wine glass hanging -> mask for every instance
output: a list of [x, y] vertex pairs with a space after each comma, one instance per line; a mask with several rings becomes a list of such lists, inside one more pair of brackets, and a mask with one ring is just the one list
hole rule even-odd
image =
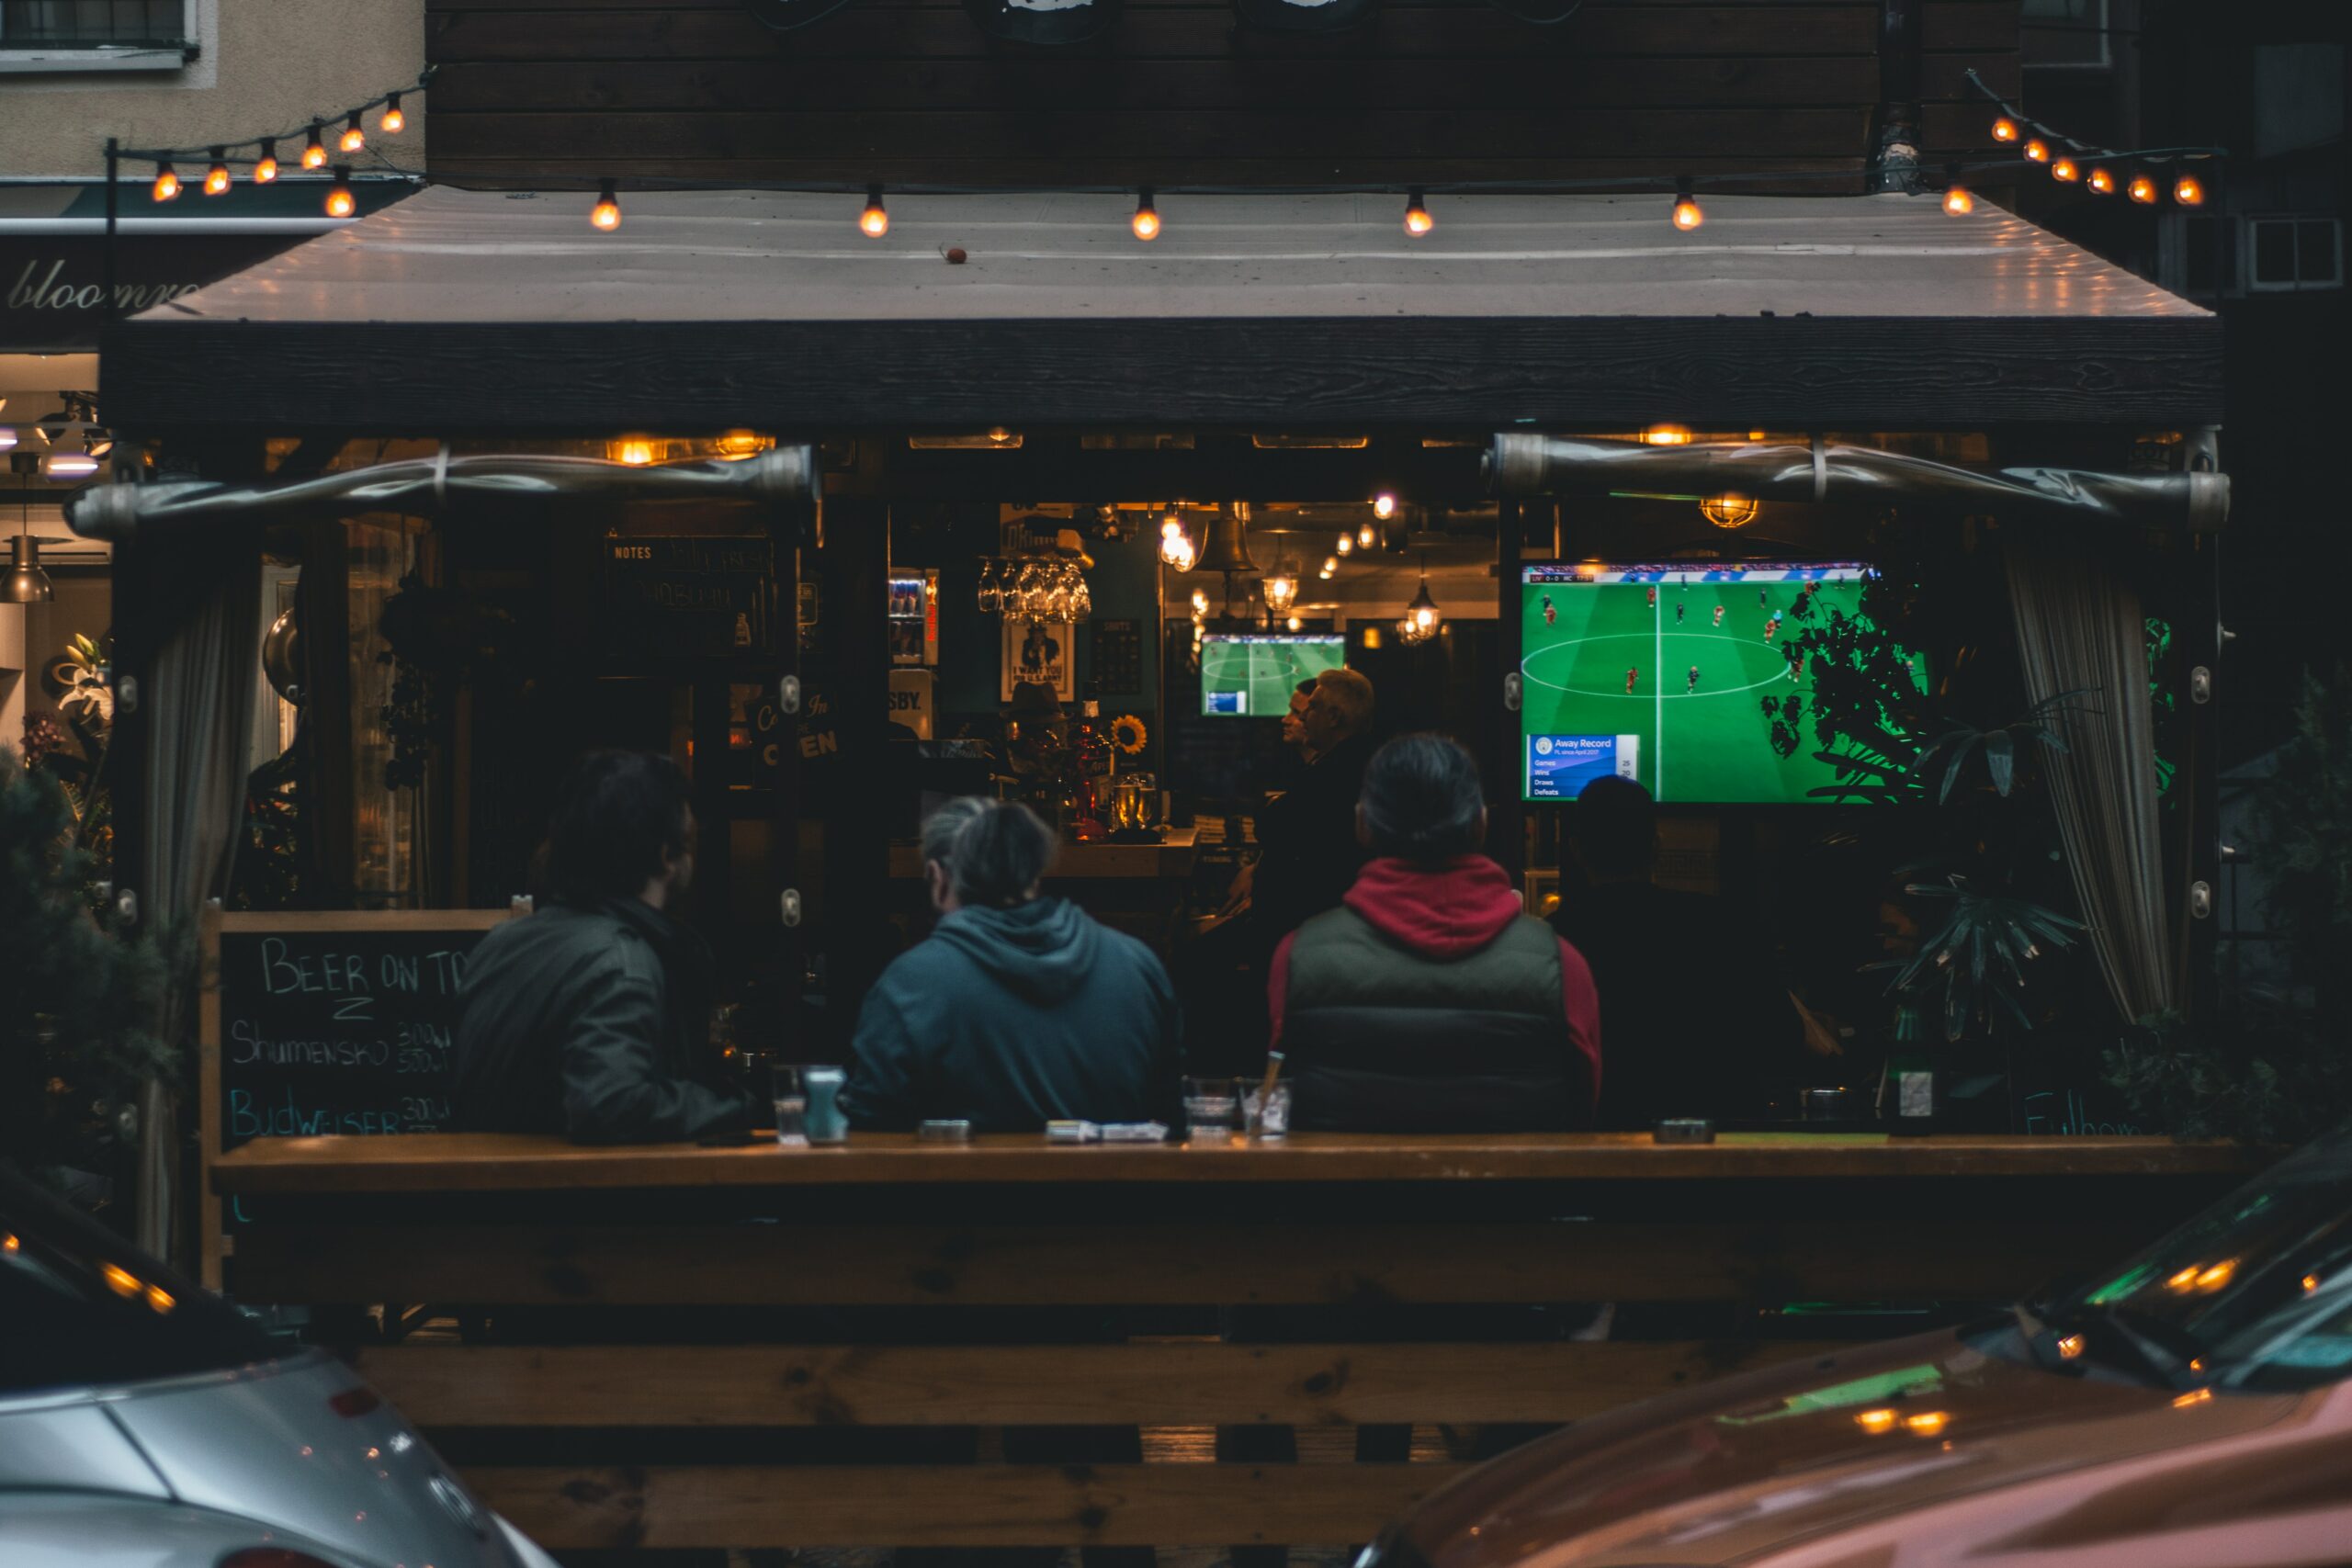
[[1092, 609], [1091, 590], [1079, 563], [1067, 558], [1052, 556], [982, 559], [975, 605], [981, 614], [995, 614], [1036, 622], [1067, 624], [1090, 618]]

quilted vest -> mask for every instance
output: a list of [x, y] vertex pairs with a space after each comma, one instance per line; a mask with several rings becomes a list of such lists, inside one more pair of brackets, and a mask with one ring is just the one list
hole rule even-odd
[[1575, 1130], [1591, 1120], [1589, 1068], [1568, 1037], [1559, 941], [1548, 926], [1530, 917], [1516, 918], [1487, 947], [1456, 959], [1431, 958], [1388, 938], [1351, 909], [1340, 908], [1315, 917], [1301, 927], [1291, 943], [1281, 1038], [1294, 1090], [1293, 1124], [1300, 1129], [1396, 1132], [1497, 1132]]

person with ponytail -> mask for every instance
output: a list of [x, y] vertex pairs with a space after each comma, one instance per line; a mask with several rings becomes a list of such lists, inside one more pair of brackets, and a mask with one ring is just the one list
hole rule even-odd
[[1304, 1129], [1403, 1132], [1541, 1131], [1589, 1127], [1600, 1095], [1601, 1052], [1598, 998], [1589, 968], [1575, 948], [1526, 912], [1508, 873], [1480, 851], [1488, 823], [1476, 761], [1456, 742], [1435, 734], [1408, 734], [1388, 741], [1370, 761], [1356, 809], [1357, 836], [1371, 856], [1339, 908], [1308, 919], [1276, 950], [1268, 982], [1274, 1048], [1283, 1052], [1294, 1088], [1293, 1126]]
[[929, 897], [940, 918], [932, 934], [886, 968], [860, 1011], [843, 1104], [856, 1127], [901, 1130], [931, 1119], [968, 1119], [975, 1132], [1040, 1132], [1047, 1120], [1175, 1121], [1180, 1031], [1174, 991], [1158, 957], [1141, 942], [1102, 927], [1069, 901], [1041, 892], [1057, 844], [1053, 831], [1023, 805], [962, 797], [941, 807], [922, 825], [922, 850]]

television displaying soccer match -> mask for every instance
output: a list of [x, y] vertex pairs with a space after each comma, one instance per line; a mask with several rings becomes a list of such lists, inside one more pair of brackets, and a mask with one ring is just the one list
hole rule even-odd
[[[1751, 564], [1639, 567], [1556, 564], [1522, 567], [1522, 798], [1530, 802], [1572, 801], [1592, 779], [1610, 773], [1639, 781], [1659, 803], [1821, 803], [1810, 791], [1837, 783], [1834, 768], [1817, 759], [1810, 730], [1792, 756], [1780, 757], [1771, 747], [1765, 696], [1806, 698], [1811, 680], [1790, 644], [1805, 627], [1821, 626], [1831, 610], [1858, 618], [1862, 589], [1874, 572], [1865, 564]], [[1925, 660], [1912, 658], [1914, 675], [1925, 690]]]
[[1344, 664], [1345, 638], [1336, 635], [1251, 635], [1213, 634], [1204, 637], [1201, 656], [1202, 714], [1216, 716], [1280, 716], [1287, 711], [1293, 692], [1303, 682]]

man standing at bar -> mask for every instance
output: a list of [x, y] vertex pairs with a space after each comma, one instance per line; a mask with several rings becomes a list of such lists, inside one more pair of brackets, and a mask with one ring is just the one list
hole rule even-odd
[[700, 937], [666, 913], [693, 878], [695, 829], [686, 781], [668, 757], [606, 750], [575, 763], [561, 784], [543, 853], [551, 898], [544, 909], [494, 928], [477, 946], [467, 969], [456, 1042], [455, 1119], [462, 1130], [562, 1134], [582, 1143], [681, 1141], [750, 1126], [754, 1108], [741, 1093], [697, 1076], [707, 1052], [713, 974], [710, 952]]
[[1355, 807], [1374, 747], [1371, 732], [1375, 695], [1370, 680], [1356, 671], [1342, 668], [1320, 672], [1303, 716], [1306, 742], [1314, 757], [1301, 783], [1268, 807], [1260, 822], [1262, 853], [1252, 877], [1250, 919], [1264, 953], [1307, 919], [1340, 904], [1367, 857], [1355, 834]]

